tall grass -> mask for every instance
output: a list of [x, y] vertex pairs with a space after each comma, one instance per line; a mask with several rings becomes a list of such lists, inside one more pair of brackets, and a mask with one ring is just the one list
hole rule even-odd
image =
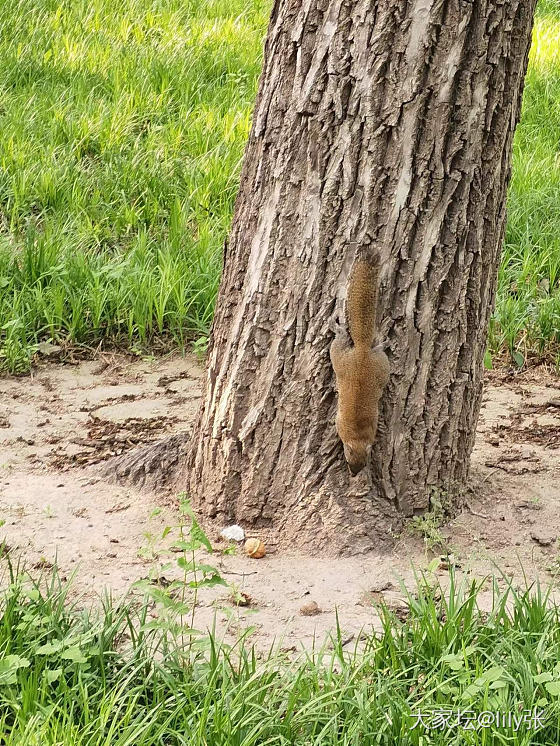
[[248, 4], [239, 0], [129, 0], [117, 3], [106, 0], [74, 0], [69, 4], [46, 0], [5, 0], [0, 6], [0, 342], [5, 366], [12, 370], [28, 366], [31, 345], [44, 338], [90, 343], [103, 339], [147, 344], [157, 336], [170, 335], [179, 343], [208, 332], [219, 275], [221, 247], [229, 225], [242, 152], [248, 131], [268, 10], [260, 0]]
[[[38, 341], [49, 340], [92, 345], [102, 341], [144, 346], [169, 338], [179, 345], [208, 333], [219, 276], [221, 247], [230, 222], [243, 148], [248, 133], [269, 6], [268, 0], [71, 0], [3, 0], [0, 8], [0, 366], [12, 372], [27, 370]], [[490, 348], [547, 356], [555, 355], [560, 337], [559, 306], [560, 229], [558, 143], [560, 136], [560, 62], [557, 55], [560, 20], [557, 0], [541, 0], [526, 91], [523, 119], [517, 134], [507, 242], [500, 278], [497, 311], [491, 326]]]
[[[34, 583], [14, 574], [0, 604], [0, 742], [5, 746], [208, 746], [253, 746], [269, 744], [320, 746], [486, 744], [521, 746], [559, 743], [560, 643], [560, 611], [539, 588], [515, 592], [511, 586], [501, 593], [495, 583], [492, 610], [484, 614], [479, 607], [480, 585], [467, 579], [459, 582], [452, 572], [450, 589], [432, 588], [420, 577], [417, 592], [409, 597], [409, 613], [405, 624], [381, 607], [382, 629], [365, 637], [362, 648], [345, 652], [339, 631], [330, 642], [292, 660], [276, 651], [260, 657], [245, 641], [230, 649], [209, 636], [198, 638], [198, 646], [185, 650], [169, 639], [148, 616], [148, 603], [124, 603], [117, 608], [106, 601], [101, 613], [80, 611], [67, 602], [67, 588], [55, 574], [45, 583]], [[482, 712], [500, 713], [500, 723], [474, 729]], [[525, 713], [542, 712], [544, 728], [534, 729], [535, 720], [519, 724]], [[449, 712], [447, 724], [436, 728], [440, 712]]]
[[512, 181], [509, 195], [506, 243], [500, 270], [496, 310], [490, 326], [490, 345], [492, 350], [517, 351], [521, 356], [550, 357], [560, 366], [560, 32], [560, 2], [556, 0], [539, 0], [524, 94], [522, 117], [515, 136]]

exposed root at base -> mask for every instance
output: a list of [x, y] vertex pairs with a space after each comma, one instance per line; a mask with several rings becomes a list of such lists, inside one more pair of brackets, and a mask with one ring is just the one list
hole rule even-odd
[[186, 431], [143, 446], [105, 462], [100, 471], [101, 477], [109, 481], [131, 485], [152, 490], [158, 490], [170, 486], [174, 479], [180, 466], [186, 457], [191, 441], [191, 431]]

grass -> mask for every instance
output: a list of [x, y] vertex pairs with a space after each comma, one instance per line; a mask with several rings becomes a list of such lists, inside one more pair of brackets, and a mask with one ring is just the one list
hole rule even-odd
[[496, 310], [490, 326], [490, 348], [493, 352], [508, 350], [520, 364], [527, 357], [550, 357], [560, 366], [560, 51], [560, 2], [556, 0], [539, 0], [524, 96], [522, 118], [515, 136], [512, 180], [509, 195], [507, 232], [502, 264], [500, 268]]
[[[74, 345], [119, 344], [141, 350], [164, 343], [182, 346], [196, 339], [203, 343], [211, 322], [221, 260], [221, 248], [230, 222], [242, 154], [248, 133], [268, 12], [269, 0], [125, 0], [119, 3], [108, 0], [3, 0], [0, 10], [0, 367], [11, 372], [27, 371], [40, 341]], [[507, 241], [500, 275], [497, 309], [490, 328], [490, 350], [496, 354], [504, 350], [519, 357], [556, 357], [560, 339], [560, 174], [557, 150], [560, 136], [560, 61], [557, 54], [560, 23], [558, 0], [541, 0], [521, 125], [517, 133]]]
[[[82, 611], [68, 601], [67, 588], [55, 573], [39, 582], [31, 582], [23, 573], [13, 574], [0, 603], [0, 740], [3, 746], [208, 746], [252, 746], [271, 744], [358, 746], [364, 744], [413, 745], [473, 744], [522, 746], [560, 743], [560, 609], [537, 587], [522, 592], [493, 585], [493, 605], [489, 614], [479, 610], [480, 585], [466, 577], [460, 583], [452, 572], [448, 591], [433, 587], [419, 576], [417, 593], [408, 597], [409, 611], [405, 624], [381, 606], [382, 630], [368, 635], [362, 648], [344, 652], [339, 632], [327, 643], [292, 660], [275, 651], [260, 656], [243, 640], [234, 649], [217, 643], [211, 635], [198, 636], [195, 645], [181, 647], [154, 623], [147, 623], [150, 603], [129, 601], [115, 607], [107, 600], [100, 612]], [[476, 718], [484, 711], [501, 713], [502, 722], [472, 731], [456, 725], [457, 713], [468, 711]], [[514, 718], [533, 711], [543, 712], [544, 728], [535, 731], [530, 723], [515, 726]], [[452, 711], [447, 727], [435, 728], [438, 711]], [[431, 729], [418, 724], [418, 715]]]
[[221, 248], [229, 225], [244, 142], [248, 134], [267, 13], [263, 2], [256, 0], [249, 5], [241, 0], [130, 0], [120, 3], [100, 0], [60, 3], [49, 0], [6, 0], [0, 4], [0, 262], [0, 353], [9, 371], [25, 370], [38, 340], [67, 341], [92, 345], [102, 340], [144, 345], [167, 335], [180, 345], [208, 333], [221, 264]]

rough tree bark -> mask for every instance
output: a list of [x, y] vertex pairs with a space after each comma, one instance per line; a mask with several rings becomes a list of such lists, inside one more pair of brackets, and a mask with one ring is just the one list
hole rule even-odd
[[[481, 398], [481, 381], [488, 320], [492, 309], [503, 233], [513, 134], [519, 116], [535, 0], [275, 0], [266, 43], [264, 65], [223, 272], [208, 361], [206, 391], [182, 480], [205, 515], [277, 532], [285, 540], [348, 552], [380, 545], [402, 515], [427, 506], [432, 488], [450, 489], [466, 481]], [[335, 398], [328, 352], [332, 337], [328, 318], [343, 304], [347, 278], [358, 247], [366, 245], [379, 254], [382, 270], [379, 310], [393, 373], [381, 403], [379, 432], [369, 472], [353, 479], [348, 473], [334, 426]]]

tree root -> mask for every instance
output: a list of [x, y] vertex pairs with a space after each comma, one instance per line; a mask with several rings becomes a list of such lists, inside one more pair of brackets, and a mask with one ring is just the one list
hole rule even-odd
[[158, 441], [140, 447], [108, 461], [104, 464], [101, 470], [102, 478], [115, 482], [153, 490], [169, 487], [177, 473], [179, 467], [183, 463], [191, 443], [191, 430], [173, 435]]

